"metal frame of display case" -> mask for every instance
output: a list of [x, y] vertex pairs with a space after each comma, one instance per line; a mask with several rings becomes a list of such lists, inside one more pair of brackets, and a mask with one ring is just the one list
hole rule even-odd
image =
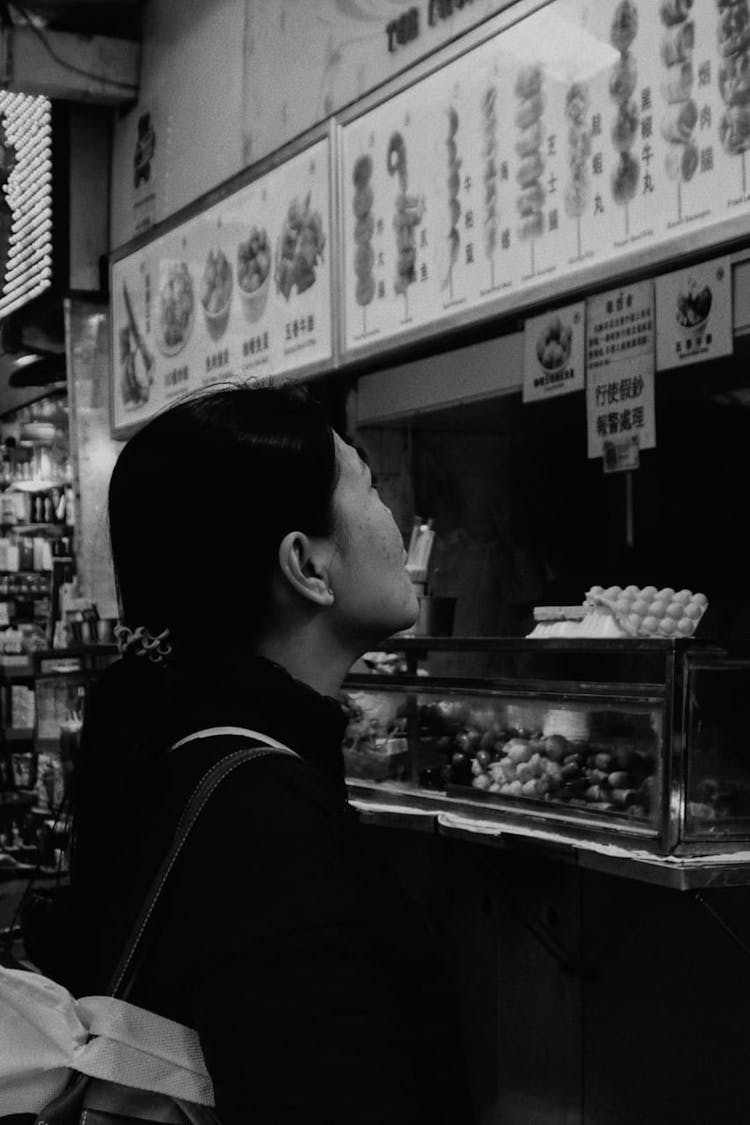
[[[382, 650], [404, 654], [407, 669], [404, 674], [359, 673], [348, 678], [344, 687], [366, 691], [396, 690], [406, 696], [412, 768], [416, 757], [417, 694], [480, 694], [527, 700], [542, 698], [594, 703], [603, 701], [656, 706], [662, 711], [661, 779], [654, 826], [599, 817], [582, 807], [552, 806], [541, 800], [515, 799], [451, 786], [436, 791], [401, 784], [349, 779], [350, 794], [365, 819], [433, 830], [436, 818], [440, 832], [476, 840], [478, 832], [498, 842], [534, 843], [570, 854], [571, 848], [587, 850], [587, 866], [620, 869], [629, 857], [640, 866], [639, 876], [681, 887], [729, 882], [750, 882], [750, 828], [729, 840], [686, 830], [690, 704], [688, 693], [691, 668], [741, 667], [750, 660], [750, 647], [726, 646], [714, 642], [679, 639], [545, 640], [490, 638], [408, 637], [394, 638], [380, 646]], [[663, 679], [659, 682], [588, 681], [495, 677], [418, 676], [419, 665], [429, 653], [492, 653], [523, 657], [598, 656], [636, 660], [651, 656], [663, 664]]]

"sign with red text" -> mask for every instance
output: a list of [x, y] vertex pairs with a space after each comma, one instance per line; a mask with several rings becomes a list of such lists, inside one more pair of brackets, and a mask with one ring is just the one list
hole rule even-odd
[[655, 369], [654, 289], [652, 280], [617, 289], [589, 299], [586, 308], [587, 407], [588, 457], [602, 457], [606, 442], [619, 446], [637, 444], [638, 450], [655, 447], [654, 373]]
[[733, 345], [731, 263], [727, 256], [659, 277], [656, 282], [657, 349], [657, 368], [660, 370], [693, 364], [732, 354]]
[[528, 402], [553, 397], [584, 389], [585, 353], [585, 302], [575, 304], [540, 316], [527, 319], [525, 323], [523, 401]]

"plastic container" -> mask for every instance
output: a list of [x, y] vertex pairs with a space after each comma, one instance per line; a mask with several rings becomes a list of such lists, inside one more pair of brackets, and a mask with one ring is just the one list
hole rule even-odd
[[452, 636], [456, 603], [455, 597], [426, 595], [419, 598], [419, 614], [413, 631], [416, 635], [427, 636]]

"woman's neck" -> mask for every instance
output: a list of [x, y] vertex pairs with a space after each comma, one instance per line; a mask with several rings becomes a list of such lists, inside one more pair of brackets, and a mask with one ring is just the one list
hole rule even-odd
[[352, 664], [356, 658], [356, 654], [345, 652], [338, 646], [321, 640], [320, 636], [313, 636], [304, 630], [290, 635], [267, 637], [255, 647], [255, 653], [281, 666], [299, 681], [306, 684], [322, 695], [336, 696]]

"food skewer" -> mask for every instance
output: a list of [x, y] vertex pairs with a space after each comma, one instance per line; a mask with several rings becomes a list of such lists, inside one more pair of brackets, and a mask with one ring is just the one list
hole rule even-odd
[[515, 94], [518, 102], [514, 120], [518, 130], [515, 148], [519, 158], [516, 179], [520, 189], [517, 204], [520, 220], [518, 230], [519, 239], [530, 242], [531, 274], [535, 274], [535, 241], [545, 233], [544, 205], [546, 200], [546, 190], [542, 181], [545, 168], [545, 160], [542, 149], [544, 134], [543, 115], [545, 106], [544, 85], [544, 73], [540, 64], [523, 67], [518, 73], [515, 82]]
[[495, 254], [497, 246], [498, 222], [497, 193], [497, 166], [496, 161], [497, 139], [497, 117], [496, 108], [497, 90], [493, 83], [485, 89], [481, 102], [483, 141], [482, 153], [485, 161], [483, 174], [485, 211], [484, 222], [484, 244], [485, 254], [490, 263], [491, 289], [495, 290]]
[[750, 142], [750, 7], [747, 0], [736, 0], [731, 5], [724, 0], [717, 0], [718, 16], [718, 44], [721, 61], [719, 67], [719, 90], [726, 108], [719, 122], [719, 137], [724, 151], [731, 156], [741, 156], [742, 196], [747, 194], [747, 180], [746, 157]]
[[416, 259], [417, 255], [415, 229], [421, 221], [425, 208], [424, 200], [420, 197], [407, 194], [408, 180], [405, 142], [400, 132], [396, 131], [391, 136], [387, 152], [386, 165], [390, 175], [397, 175], [401, 191], [395, 199], [396, 209], [393, 221], [397, 251], [396, 276], [394, 287], [395, 294], [403, 294], [405, 311], [402, 323], [409, 322], [408, 305], [408, 288], [416, 279]]
[[699, 165], [698, 150], [692, 136], [698, 122], [698, 110], [692, 95], [694, 80], [692, 57], [695, 39], [694, 21], [688, 17], [693, 0], [664, 0], [660, 12], [663, 29], [660, 55], [666, 70], [661, 86], [662, 95], [667, 103], [661, 126], [662, 135], [669, 145], [669, 151], [665, 160], [665, 170], [669, 179], [675, 181], [676, 187], [678, 220], [682, 218], [682, 184], [691, 180]]
[[453, 302], [453, 268], [457, 261], [460, 244], [460, 235], [457, 224], [461, 214], [461, 206], [459, 197], [461, 159], [458, 155], [456, 137], [459, 125], [458, 113], [454, 107], [450, 106], [448, 112], [448, 132], [446, 142], [448, 157], [448, 203], [450, 222], [448, 233], [449, 249], [449, 261], [448, 272], [445, 284], [449, 286], [449, 300]]
[[130, 295], [125, 282], [123, 282], [123, 294], [130, 331], [133, 337], [137, 350], [140, 352], [149, 381], [152, 381], [152, 371], [154, 363], [154, 358], [144, 342], [142, 335], [135, 316]]
[[638, 106], [632, 98], [637, 82], [637, 64], [630, 48], [638, 32], [638, 9], [633, 0], [620, 0], [614, 12], [610, 30], [610, 42], [620, 53], [620, 57], [612, 68], [609, 87], [610, 95], [617, 107], [617, 114], [612, 125], [611, 135], [613, 146], [619, 155], [619, 162], [612, 175], [611, 188], [614, 201], [624, 209], [626, 237], [629, 233], [629, 204], [636, 194], [640, 177], [640, 161], [631, 151], [637, 133], [639, 122]]

